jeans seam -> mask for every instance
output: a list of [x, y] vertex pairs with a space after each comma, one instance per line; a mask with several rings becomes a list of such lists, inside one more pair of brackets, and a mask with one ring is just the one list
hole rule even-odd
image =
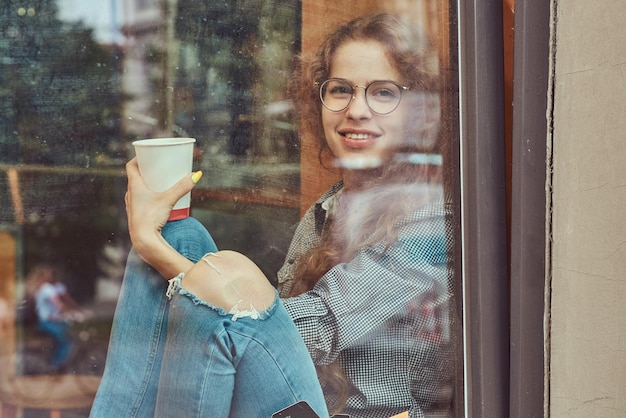
[[148, 359], [148, 363], [145, 370], [144, 377], [141, 386], [141, 390], [139, 391], [137, 401], [132, 409], [133, 416], [135, 417], [145, 399], [146, 394], [153, 371], [154, 373], [156, 354], [158, 351], [159, 341], [163, 324], [164, 318], [168, 309], [167, 304], [162, 295], [159, 299], [160, 306], [159, 307], [160, 316], [158, 317], [157, 324], [151, 340], [151, 350]]
[[[208, 386], [210, 385], [209, 380], [210, 373], [209, 372], [209, 368], [205, 368], [205, 372], [202, 381], [202, 387], [200, 391], [201, 396], [198, 400], [198, 403], [196, 417], [198, 418], [202, 418], [201, 412], [204, 401], [204, 395]], [[217, 350], [217, 346], [207, 342], [207, 347], [210, 347], [210, 351], [207, 352], [207, 359], [211, 359], [213, 357], [213, 353]], [[227, 330], [222, 330], [215, 335], [215, 339], [219, 340], [224, 334], [228, 334]]]
[[[238, 331], [234, 329], [230, 329], [229, 332], [236, 334], [242, 337], [246, 338], [262, 347], [263, 349], [268, 355], [272, 360], [276, 368], [280, 370], [280, 373], [283, 378], [286, 383], [287, 381], [291, 394], [295, 400], [301, 398], [294, 392], [293, 387], [293, 383], [287, 376], [284, 372], [284, 367], [282, 367], [280, 362], [277, 359], [267, 347], [265, 343], [255, 337]], [[249, 346], [250, 342], [245, 347]]]

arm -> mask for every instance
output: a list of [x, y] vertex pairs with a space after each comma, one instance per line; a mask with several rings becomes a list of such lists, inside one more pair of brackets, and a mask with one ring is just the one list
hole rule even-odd
[[50, 298], [50, 302], [57, 308], [60, 314], [66, 314], [72, 311], [72, 308], [64, 302], [63, 298], [59, 295], [57, 294], [53, 294]]
[[201, 172], [193, 173], [183, 178], [171, 188], [162, 192], [153, 192], [148, 189], [144, 180], [140, 175], [136, 158], [127, 163], [126, 168], [128, 179], [128, 189], [125, 198], [130, 238], [133, 246], [138, 255], [147, 263], [156, 269], [164, 278], [171, 278], [182, 272], [188, 271], [194, 264], [171, 247], [161, 235], [161, 231], [176, 201], [185, 194], [190, 191], [201, 176]]
[[63, 310], [67, 312], [72, 311], [76, 311], [80, 310], [80, 306], [69, 293], [64, 283], [58, 282], [54, 284], [57, 291], [57, 297], [59, 301], [58, 303], [63, 305]]

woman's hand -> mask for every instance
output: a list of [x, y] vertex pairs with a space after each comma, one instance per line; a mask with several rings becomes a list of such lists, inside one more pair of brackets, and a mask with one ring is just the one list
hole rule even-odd
[[150, 257], [151, 253], [158, 253], [163, 250], [164, 246], [169, 247], [161, 235], [161, 231], [167, 220], [174, 205], [182, 196], [191, 191], [202, 175], [202, 172], [195, 172], [183, 178], [170, 188], [162, 192], [154, 192], [149, 189], [139, 171], [137, 159], [133, 158], [125, 165], [128, 179], [128, 188], [125, 198], [129, 232], [132, 244], [142, 259], [155, 267]]

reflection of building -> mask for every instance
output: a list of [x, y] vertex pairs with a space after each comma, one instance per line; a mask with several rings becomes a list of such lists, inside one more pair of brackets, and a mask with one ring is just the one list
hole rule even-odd
[[[297, 196], [299, 148], [290, 102], [286, 100], [287, 83], [291, 75], [294, 55], [300, 51], [300, 10], [298, 1], [210, 2], [199, 0], [127, 0], [124, 4], [122, 30], [126, 38], [122, 80], [122, 88], [127, 98], [123, 112], [123, 132], [128, 139], [156, 136], [188, 136], [196, 138], [200, 166], [212, 180], [211, 187], [245, 190], [264, 188], [263, 193], [277, 189], [269, 194]], [[226, 173], [220, 164], [227, 164], [229, 169]]]
[[154, 81], [161, 76], [158, 65], [154, 65], [158, 57], [158, 51], [163, 48], [163, 42], [161, 36], [162, 18], [158, 0], [125, 0], [124, 5], [122, 30], [126, 37], [125, 44], [126, 53], [124, 61], [121, 84], [123, 90], [128, 97], [123, 113], [123, 120], [122, 129], [129, 137], [147, 137], [152, 135], [156, 128], [157, 120], [153, 111], [154, 93]]
[[[123, 26], [127, 52], [124, 68], [123, 89], [130, 96], [125, 108], [124, 129], [129, 136], [174, 135], [195, 137], [208, 154], [229, 154], [239, 157], [285, 161], [298, 159], [294, 125], [290, 123], [289, 110], [276, 115], [274, 103], [284, 103], [293, 55], [299, 50], [299, 10], [297, 2], [229, 2], [216, 4], [197, 0], [130, 0], [125, 3]], [[283, 19], [271, 20], [278, 15]]]

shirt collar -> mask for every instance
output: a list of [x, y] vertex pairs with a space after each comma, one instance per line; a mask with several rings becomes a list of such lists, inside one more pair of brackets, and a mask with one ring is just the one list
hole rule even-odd
[[327, 218], [329, 212], [332, 212], [333, 205], [335, 200], [339, 195], [343, 188], [343, 183], [344, 182], [340, 181], [335, 184], [318, 199], [315, 204], [315, 227], [318, 234], [321, 234]]

